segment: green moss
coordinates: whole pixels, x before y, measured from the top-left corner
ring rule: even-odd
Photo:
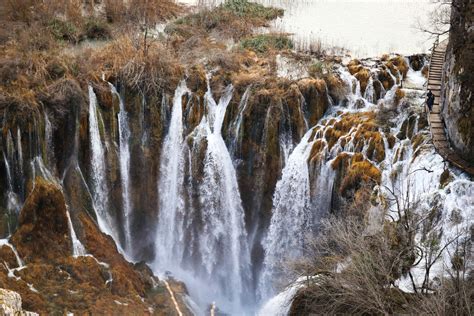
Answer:
[[[74,24],[68,21],[64,21],[57,19],[53,19],[49,24],[48,28],[56,39],[71,42],[77,42],[79,38],[78,30],[77,29]]]
[[[315,78],[318,78],[322,76],[325,68],[323,63],[319,61],[318,61],[309,66],[308,71],[309,75]]]
[[[260,4],[247,1],[248,0],[228,0],[224,3],[220,5],[221,8],[230,12],[240,17],[254,18],[258,18],[268,20],[272,20],[283,15],[284,10],[277,8],[270,7],[266,7]]]
[[[259,53],[265,53],[271,50],[281,50],[292,49],[294,46],[292,41],[286,35],[278,34],[262,34],[244,39],[241,41],[240,46],[245,49],[249,49],[255,51]]]

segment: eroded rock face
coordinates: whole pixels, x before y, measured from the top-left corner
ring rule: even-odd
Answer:
[[[93,219],[84,211],[76,215],[77,219],[76,228],[77,235],[90,255],[76,257],[72,256],[72,244],[70,227],[68,223],[66,203],[60,187],[56,184],[41,178],[36,178],[33,189],[26,201],[19,218],[19,226],[10,241],[13,249],[8,246],[1,246],[0,253],[0,284],[23,295],[23,308],[44,314],[71,312],[75,313],[110,314],[116,313],[125,314],[151,314],[155,311],[166,314],[176,313],[174,305],[165,286],[158,281],[147,266],[143,264],[134,265],[126,261],[118,251],[112,238],[101,233]],[[184,312],[188,313],[179,295],[178,302]],[[20,259],[16,258],[13,248],[17,250]]]
[[[63,194],[58,186],[41,178],[36,178],[33,190],[26,200],[19,217],[19,227],[12,237],[12,242],[16,247],[21,257],[28,262],[54,261],[57,257],[66,257],[72,254],[72,243],[69,232],[66,206]]]
[[[474,162],[474,103],[473,96],[474,90],[472,82],[474,81],[474,62],[474,51],[472,47],[472,43],[474,39],[474,14],[468,7],[473,5],[467,0],[457,0],[453,2],[451,18],[451,26],[450,38],[447,50],[444,69],[444,89],[441,93],[442,111],[450,142],[462,157],[469,161]]]

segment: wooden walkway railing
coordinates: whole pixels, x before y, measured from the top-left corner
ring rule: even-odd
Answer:
[[[440,43],[436,42],[432,52],[429,70],[428,85],[428,89],[431,90],[435,97],[434,104],[432,110],[428,115],[429,124],[433,142],[438,154],[455,166],[474,176],[474,166],[470,164],[453,151],[450,145],[446,134],[443,120],[441,114],[441,104],[440,100],[442,81],[442,74],[448,40],[445,40]]]

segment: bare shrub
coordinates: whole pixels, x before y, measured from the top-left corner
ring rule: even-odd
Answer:
[[[300,275],[310,276],[305,283],[305,287],[302,293],[305,307],[307,313],[315,312],[323,314],[338,314],[342,313],[359,314],[386,314],[393,313],[399,306],[408,303],[408,298],[398,290],[389,287],[396,278],[394,263],[401,254],[391,246],[391,242],[384,234],[380,233],[370,236],[365,235],[364,223],[356,218],[349,217],[343,220],[333,218],[324,222],[322,232],[318,238],[309,241],[307,257],[295,266]]]
[[[155,91],[164,89],[172,91],[184,74],[182,67],[171,52],[162,44],[157,42],[150,43],[148,54],[144,55],[140,43],[127,36],[125,36],[115,40],[91,56],[88,72],[90,76],[100,78],[103,72],[107,77],[114,76],[118,76],[130,87],[144,91]]]

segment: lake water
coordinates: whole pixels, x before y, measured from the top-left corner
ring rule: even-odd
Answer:
[[[285,8],[285,15],[272,23],[272,31],[292,33],[295,42],[298,47],[307,47],[311,43],[320,42],[325,49],[332,47],[342,47],[348,50],[355,57],[376,57],[386,53],[392,53],[409,54],[426,52],[431,48],[433,40],[415,28],[418,20],[425,25],[429,13],[437,6],[428,0],[366,0],[362,1],[350,0],[253,0],[262,4]],[[183,0],[181,2],[200,7],[203,0]],[[215,5],[223,0],[207,0]]]

